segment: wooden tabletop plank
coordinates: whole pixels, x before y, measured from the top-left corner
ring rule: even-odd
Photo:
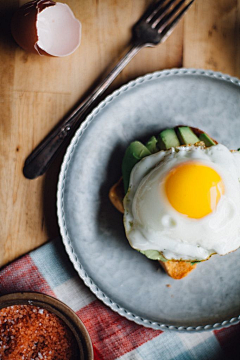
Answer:
[[[0,165],[1,169],[0,188],[0,217],[2,221],[0,240],[0,266],[33,249],[59,234],[56,213],[56,187],[62,154],[45,175],[35,180],[28,180],[23,177],[22,170],[25,159],[40,141],[79,100],[106,70],[110,69],[130,43],[132,26],[152,0],[64,0],[69,5],[78,19],[82,22],[82,40],[81,45],[74,54],[64,58],[41,57],[33,54],[28,54],[16,45],[10,34],[10,21],[13,11],[18,7],[19,1],[0,2],[0,76],[1,80],[0,97],[1,124],[0,131]],[[155,48],[142,49],[115,81],[108,92],[134,78],[156,70],[184,66],[188,67],[209,68],[238,76],[240,71],[239,32],[240,0],[196,0],[195,3],[165,43]]]
[[[183,63],[184,67],[189,67],[209,69],[222,72],[234,76],[240,77],[240,53],[239,49],[240,41],[240,0],[209,0],[211,1],[203,0],[201,1],[196,1],[188,15],[185,19],[184,26],[184,40]]]

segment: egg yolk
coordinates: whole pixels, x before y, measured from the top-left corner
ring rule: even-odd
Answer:
[[[195,162],[188,162],[180,165],[171,170],[168,174],[165,181],[165,189],[168,200],[174,209],[180,213],[186,215],[191,218],[199,219],[213,212],[217,205],[224,191],[224,185],[221,177],[214,169],[203,164]]]

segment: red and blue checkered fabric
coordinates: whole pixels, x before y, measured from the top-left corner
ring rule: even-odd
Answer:
[[[218,331],[187,333],[167,331],[163,332],[143,327],[128,320],[114,312],[97,299],[85,285],[73,268],[60,239],[56,239],[31,252],[7,266],[0,271],[0,295],[20,291],[38,291],[56,297],[64,302],[74,310],[86,326],[92,340],[94,350],[95,360],[176,360],[216,360],[221,359],[240,360],[240,324]]]

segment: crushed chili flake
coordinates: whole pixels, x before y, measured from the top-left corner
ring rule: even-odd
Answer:
[[[73,360],[77,358],[77,344],[70,329],[69,329],[59,317],[45,309],[31,305],[15,305],[0,309],[0,360]]]

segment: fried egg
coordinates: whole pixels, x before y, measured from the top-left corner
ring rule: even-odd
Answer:
[[[213,254],[224,255],[237,249],[240,245],[240,152],[232,152],[223,145],[219,144],[207,148],[203,146],[182,146],[153,154],[146,157],[136,164],[131,172],[129,188],[124,200],[124,224],[127,237],[131,246],[139,251],[156,250],[168,260],[178,260],[199,261],[208,259]]]

